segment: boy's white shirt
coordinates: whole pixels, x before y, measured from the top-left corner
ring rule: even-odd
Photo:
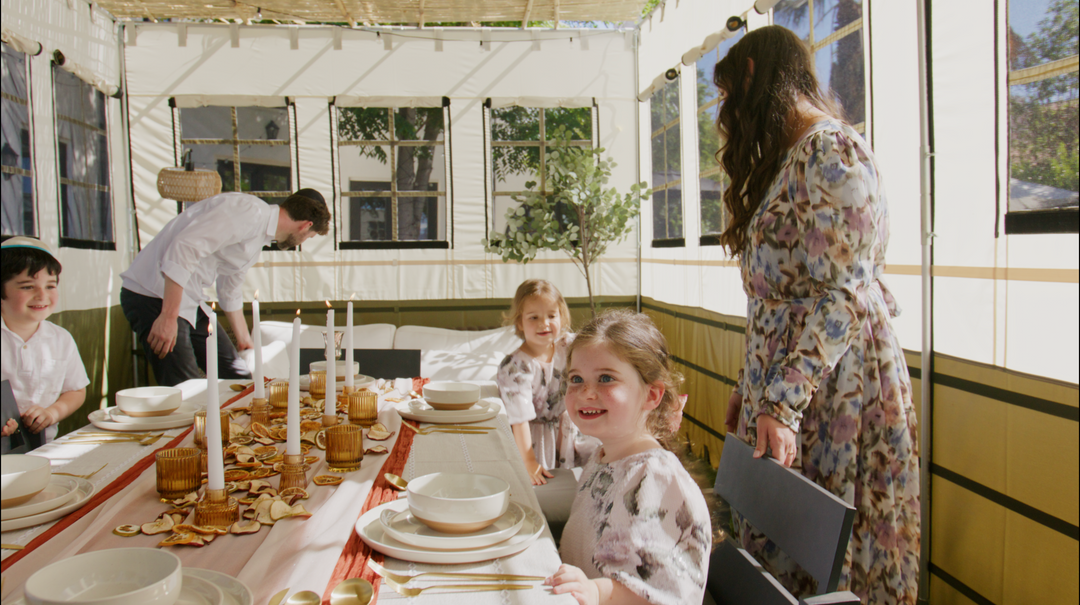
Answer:
[[[0,317],[0,340],[2,344],[2,356],[0,360],[0,374],[3,380],[10,380],[15,399],[21,412],[35,405],[47,407],[53,404],[62,393],[82,389],[90,383],[73,337],[67,330],[46,320],[42,321],[33,335],[27,342],[9,328]],[[45,442],[52,441],[57,433],[57,424],[45,428]]]

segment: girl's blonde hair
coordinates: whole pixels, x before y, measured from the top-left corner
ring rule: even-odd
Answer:
[[[513,325],[515,329],[515,334],[520,338],[524,339],[524,334],[520,327],[525,302],[528,298],[536,296],[555,302],[559,309],[561,329],[560,336],[569,332],[571,320],[569,309],[561,293],[551,282],[540,279],[529,279],[520,284],[515,294],[509,312],[503,313],[503,325]]]
[[[610,309],[590,321],[576,336],[568,351],[567,368],[571,368],[574,351],[580,347],[601,344],[609,346],[615,355],[635,368],[644,383],[649,384],[661,382],[665,391],[660,403],[649,415],[646,421],[646,428],[664,447],[670,449],[670,441],[674,434],[672,421],[681,409],[678,392],[684,378],[673,369],[666,339],[648,316],[623,309]]]

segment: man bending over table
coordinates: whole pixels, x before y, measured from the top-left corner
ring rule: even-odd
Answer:
[[[256,261],[263,247],[273,241],[281,249],[296,247],[315,234],[324,235],[328,232],[330,214],[323,196],[315,189],[302,189],[291,195],[279,206],[271,205],[254,196],[235,192],[223,193],[189,205],[140,251],[127,271],[122,273],[121,303],[125,316],[140,339],[158,384],[172,386],[189,379],[202,377],[206,367],[205,348],[209,322],[205,288],[215,284],[219,303],[230,323],[237,341],[235,347],[222,329],[218,331],[219,376],[226,379],[242,379],[252,377],[237,352],[253,346],[243,313],[242,284],[247,271]]]

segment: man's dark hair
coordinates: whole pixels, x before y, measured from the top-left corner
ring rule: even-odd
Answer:
[[[323,195],[315,189],[307,188],[298,191],[288,197],[281,205],[292,219],[298,221],[309,221],[313,223],[312,230],[321,235],[325,236],[329,230],[330,213]]]
[[[59,276],[62,269],[61,264],[51,255],[45,251],[32,248],[20,247],[4,248],[0,260],[0,296],[6,298],[3,287],[11,280],[26,270],[29,276],[36,276],[42,269],[47,270],[50,275]]]

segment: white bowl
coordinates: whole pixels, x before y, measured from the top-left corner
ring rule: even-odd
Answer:
[[[49,459],[39,456],[16,454],[2,455],[2,482],[0,486],[1,497],[0,508],[6,508],[19,505],[28,501],[44,489],[49,484],[51,476],[51,468]]]
[[[34,573],[24,585],[26,600],[29,605],[174,605],[180,596],[182,588],[182,570],[180,558],[168,551],[150,548],[122,548],[89,552],[58,561]]]
[[[453,534],[469,533],[479,531],[489,526],[505,513],[509,505],[509,485],[506,481],[489,475],[444,473],[434,473],[411,480],[408,484],[407,491],[408,503],[413,516],[436,531]]]
[[[346,362],[343,360],[337,360],[335,365],[336,381],[344,381],[346,374]],[[327,367],[327,363],[324,359],[323,361],[315,361],[310,363],[309,371],[326,371]],[[352,365],[353,369],[353,375],[356,376],[359,372],[359,362],[354,361]]]
[[[436,381],[423,385],[423,395],[428,404],[438,410],[460,410],[467,409],[476,404],[480,397],[480,385],[460,382],[444,381]]]
[[[142,417],[165,416],[179,408],[183,401],[183,395],[181,389],[173,387],[153,386],[155,387],[140,387],[122,390],[117,392],[115,398],[116,405],[126,414],[133,417]]]

